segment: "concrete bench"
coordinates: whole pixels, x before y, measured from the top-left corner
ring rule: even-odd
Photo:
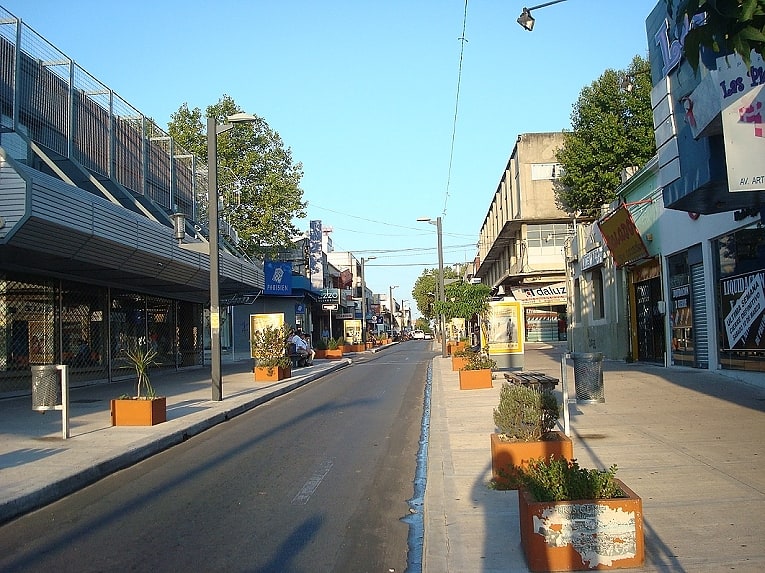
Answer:
[[[507,381],[511,383],[518,384],[543,390],[553,390],[560,380],[539,372],[525,371],[521,371],[519,372],[504,373],[504,376]]]

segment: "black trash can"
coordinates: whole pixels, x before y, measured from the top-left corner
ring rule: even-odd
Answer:
[[[61,401],[60,396],[61,386],[56,365],[31,365],[32,379],[32,409],[36,411],[58,410],[57,406]]]
[[[601,403],[605,402],[604,393],[603,370],[602,371],[603,357],[603,353],[571,353],[574,365],[574,378],[576,399],[578,403]]]

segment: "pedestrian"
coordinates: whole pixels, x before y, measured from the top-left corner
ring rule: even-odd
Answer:
[[[307,354],[307,365],[312,366],[315,355],[315,352],[313,348],[311,342],[310,337],[306,332],[302,336],[303,342],[304,342]]]

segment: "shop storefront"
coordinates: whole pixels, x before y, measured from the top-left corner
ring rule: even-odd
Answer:
[[[714,242],[713,252],[717,254],[717,306],[720,310],[718,319],[719,359],[721,367],[725,369],[759,372],[765,372],[765,229],[760,225],[753,225],[722,236]]]

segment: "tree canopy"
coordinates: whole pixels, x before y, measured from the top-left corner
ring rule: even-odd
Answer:
[[[300,233],[291,221],[306,217],[300,182],[303,175],[302,163],[293,163],[291,150],[285,147],[278,133],[272,130],[263,118],[256,116],[255,122],[235,125],[232,129],[218,135],[217,143],[218,161],[217,171],[219,195],[223,197],[222,218],[228,221],[238,234],[240,249],[252,256],[263,256],[290,245],[292,239]],[[218,123],[225,123],[227,117],[242,111],[230,96],[225,95],[215,104],[207,107],[204,119],[199,108],[190,109],[185,102],[171,117],[167,130],[174,140],[207,163],[206,118],[215,118]],[[206,208],[201,220],[206,223]]]
[[[595,216],[602,205],[614,201],[616,188],[621,184],[620,175],[623,168],[642,167],[656,153],[650,97],[651,83],[649,63],[645,58],[636,55],[627,70],[619,71],[608,69],[594,82],[582,90],[572,112],[572,130],[564,132],[563,144],[556,154],[564,172],[556,184],[556,201],[559,207],[570,213],[580,211],[587,216]]]
[[[692,19],[694,15],[704,14],[704,25],[691,27],[684,41],[684,55],[693,68],[697,70],[702,47],[721,55],[734,52],[741,56],[748,66],[752,50],[765,58],[765,0],[685,0],[680,3],[675,19],[681,25],[686,18]]]
[[[467,283],[461,280],[445,286],[445,301],[434,303],[434,313],[443,314],[446,320],[450,320],[454,318],[464,318],[467,322],[475,315],[482,317],[486,314],[489,308],[489,297],[492,289],[488,285]]]
[[[439,272],[437,268],[434,269],[425,269],[422,274],[415,282],[412,292],[412,296],[417,304],[417,308],[421,315],[429,320],[435,318],[437,314],[433,307],[437,298],[439,279]],[[444,279],[453,279],[460,278],[461,273],[450,266],[444,267]]]

